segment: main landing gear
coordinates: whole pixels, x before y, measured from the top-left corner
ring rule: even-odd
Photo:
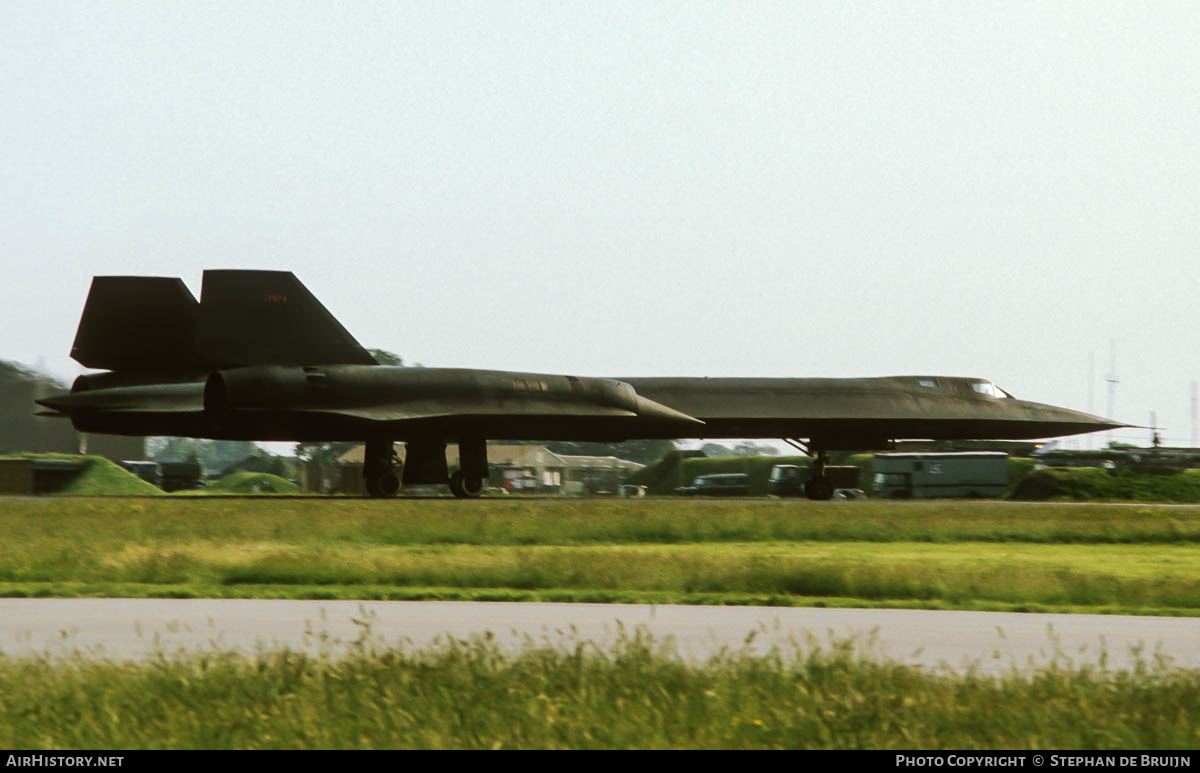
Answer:
[[[449,489],[454,496],[460,498],[476,498],[481,495],[488,477],[488,470],[485,439],[478,437],[460,437],[458,441],[460,462],[460,469],[452,474],[449,479]]]
[[[399,461],[391,441],[369,440],[366,444],[365,450],[363,474],[367,491],[373,498],[394,497],[401,487],[401,479],[399,473]]]
[[[391,497],[396,495],[401,486],[447,484],[456,498],[477,498],[483,493],[488,475],[485,440],[481,438],[459,438],[460,470],[448,476],[445,454],[445,442],[439,438],[415,438],[407,441],[406,463],[400,464],[391,440],[369,440],[366,445],[363,472],[367,492],[373,497]],[[403,480],[399,473],[403,468]]]
[[[449,481],[449,489],[454,496],[460,498],[476,498],[480,496],[484,487],[484,483],[483,479],[477,476],[467,476],[463,474],[462,470],[458,470],[451,475]]]
[[[829,462],[829,454],[826,450],[816,447],[810,441],[807,445],[795,439],[783,438],[784,441],[806,454],[815,456],[809,475],[808,481],[804,484],[804,492],[807,498],[818,501],[831,500],[834,493],[833,485],[826,475],[826,467]]]

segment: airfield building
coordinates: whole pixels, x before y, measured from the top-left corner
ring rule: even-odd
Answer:
[[[84,453],[102,456],[114,461],[143,459],[145,454],[145,438],[135,437],[79,433],[65,419],[36,416],[37,407],[35,400],[60,392],[66,391],[67,387],[46,376],[35,373],[10,362],[0,361],[0,455],[24,452],[80,454]]]
[[[611,456],[586,456],[558,454],[541,445],[497,445],[488,445],[489,485],[513,493],[582,495],[587,494],[617,494],[626,476],[645,465]],[[339,457],[337,474],[330,489],[336,493],[365,494],[362,474],[365,446],[357,446]],[[458,448],[454,443],[446,446],[447,466],[453,470],[459,465]],[[397,443],[394,449],[402,463],[405,458],[405,446]]]

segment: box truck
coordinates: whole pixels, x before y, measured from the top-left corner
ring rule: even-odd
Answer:
[[[948,452],[944,453],[881,453],[874,456],[873,466],[876,495],[882,498],[1002,497],[1008,490],[1007,454],[1003,452]]]

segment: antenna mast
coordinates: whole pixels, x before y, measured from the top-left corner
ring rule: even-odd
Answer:
[[[1094,401],[1095,352],[1093,348],[1089,353],[1088,390],[1088,413],[1095,416]],[[1094,436],[1090,433],[1086,436],[1086,448],[1090,451],[1093,447]]]
[[[1114,412],[1115,390],[1119,380],[1116,375],[1115,360],[1115,337],[1110,340],[1110,367],[1109,374],[1106,380],[1108,383],[1108,406],[1106,418],[1112,418]],[[1110,430],[1108,434],[1109,446],[1112,442],[1112,431]]]
[[[1193,380],[1191,384],[1191,432],[1190,445],[1194,448],[1197,444],[1198,406],[1197,385],[1197,381]]]

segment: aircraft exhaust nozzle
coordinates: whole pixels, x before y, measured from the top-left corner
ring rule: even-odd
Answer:
[[[35,400],[36,403],[59,413],[68,414],[77,411],[99,410],[124,407],[128,404],[127,390],[111,390],[104,392],[81,392],[65,393]]]
[[[90,389],[55,395],[34,401],[57,413],[75,417],[79,415],[95,413],[178,413],[196,410],[200,386],[197,382],[184,382],[153,385],[124,386],[99,389]]]
[[[36,404],[46,407],[57,413],[61,413],[72,405],[69,394],[63,394],[35,400]]]

